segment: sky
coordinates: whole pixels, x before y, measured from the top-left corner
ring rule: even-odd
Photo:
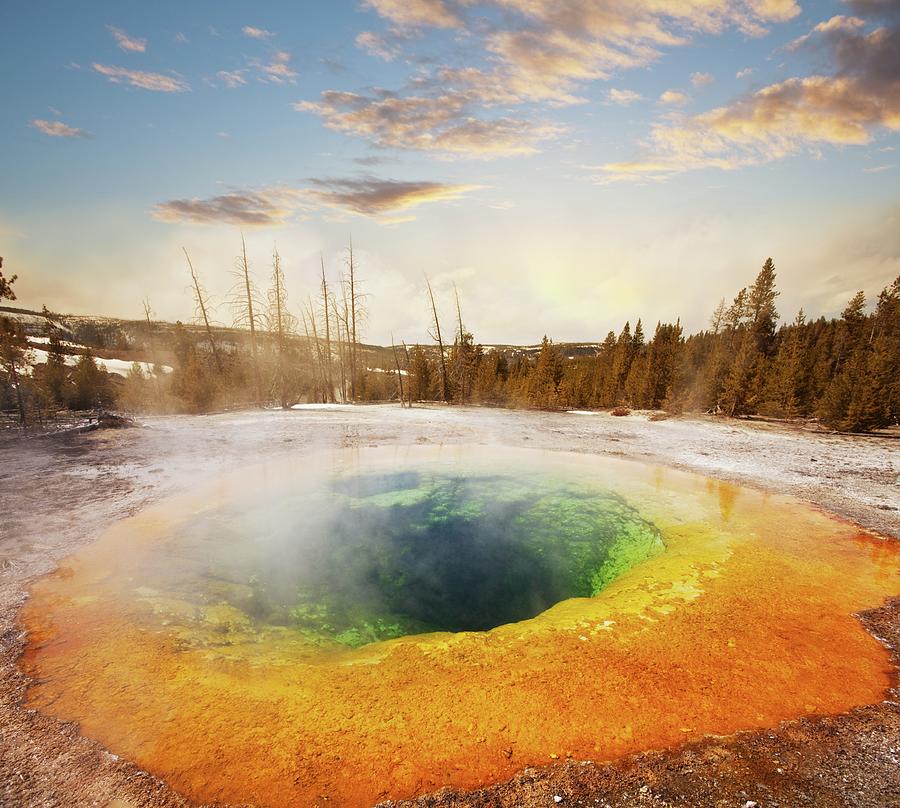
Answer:
[[[593,341],[641,316],[646,326],[680,317],[688,332],[703,329],[715,304],[751,282],[768,255],[776,261],[781,317],[837,315],[855,291],[864,288],[870,300],[900,272],[900,8],[898,0],[392,0],[125,2],[7,1],[0,12],[0,97],[5,114],[0,139],[0,249],[6,272],[18,273],[18,305],[71,313],[139,317],[146,298],[160,320],[193,318],[184,247],[217,306],[216,320],[229,324],[228,294],[242,233],[259,287],[265,289],[276,245],[295,310],[315,291],[321,259],[336,285],[351,237],[369,313],[364,338],[376,342],[425,340],[429,321],[424,277],[430,278],[445,316],[453,317],[455,284],[468,327],[482,343],[536,343],[545,333],[557,341]]]

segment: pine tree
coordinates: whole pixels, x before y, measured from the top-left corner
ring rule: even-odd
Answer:
[[[632,362],[625,384],[625,396],[627,404],[631,407],[641,409],[648,407],[647,392],[649,384],[649,361],[646,351],[642,351]]]
[[[748,295],[748,290],[744,287],[735,297],[731,305],[727,310],[725,314],[725,325],[728,330],[732,332],[736,331],[740,326],[746,324],[750,314]]]
[[[458,289],[455,293],[457,316],[457,329],[454,343],[450,353],[449,370],[453,401],[466,405],[471,399],[474,385],[474,379],[478,361],[480,349],[474,345],[474,338],[471,332],[467,331],[462,320]]]
[[[478,363],[475,381],[475,397],[478,402],[485,404],[501,405],[505,403],[506,393],[506,384],[509,374],[508,362],[504,353],[497,350],[492,350],[481,357]]]
[[[860,290],[852,297],[843,311],[837,329],[835,339],[834,376],[840,372],[845,361],[850,361],[863,336],[866,300],[864,291]]]
[[[152,382],[145,373],[139,362],[133,362],[126,377],[119,396],[119,405],[127,411],[138,412],[145,411],[148,407],[151,397]]]
[[[413,349],[411,356],[408,378],[410,400],[419,401],[432,400],[433,380],[433,366],[422,346],[416,345]]]
[[[725,325],[726,317],[725,299],[723,297],[716,306],[710,319],[710,324],[713,335],[718,335],[719,333]]]
[[[7,377],[8,383],[14,393],[20,421],[22,427],[28,427],[28,419],[25,401],[25,380],[29,368],[32,363],[24,330],[18,322],[8,317],[0,317],[0,368]],[[9,282],[15,281],[15,275]]]
[[[4,277],[2,270],[3,262],[3,258],[0,256],[0,302],[5,299],[12,301],[17,299],[12,287],[17,279],[17,275],[13,275],[8,279]]]
[[[617,343],[617,337],[613,331],[609,331],[600,347],[596,361],[594,392],[593,397],[594,405],[598,407],[615,407],[616,382],[613,367]]]
[[[775,357],[771,375],[771,382],[768,388],[769,410],[778,415],[793,418],[805,414],[804,399],[804,386],[807,369],[804,361],[807,353],[805,322],[805,315],[801,307],[792,325],[783,329],[783,335]]]
[[[645,346],[645,339],[641,320],[640,317],[637,321],[632,339],[631,352],[631,358],[632,360],[638,356]]]
[[[775,288],[775,280],[776,276],[774,264],[771,258],[767,258],[750,290],[747,300],[748,315],[750,320],[750,324],[756,343],[756,350],[761,354],[767,357],[771,354],[778,314],[775,304],[775,300],[779,294]]]
[[[24,329],[18,322],[8,317],[0,316],[0,368],[4,371],[15,394],[21,427],[27,427],[28,423],[23,387],[24,383],[23,378],[31,361]],[[13,275],[7,280],[0,270],[0,302],[5,299],[15,300],[16,296],[12,287],[18,276]],[[0,269],[2,269],[2,258],[0,258]]]
[[[838,428],[851,431],[865,431],[897,423],[900,418],[900,403],[898,399],[898,379],[900,375],[900,276],[891,285],[881,292],[872,322],[869,339],[858,344],[844,375],[848,398],[846,412],[837,424]],[[860,327],[864,324],[858,320],[859,306],[850,305],[850,316]]]
[[[113,402],[113,397],[106,371],[99,367],[91,351],[87,350],[79,359],[74,368],[72,376],[73,386],[69,405],[72,409],[81,410],[101,409],[111,406]]]
[[[863,410],[862,397],[871,395],[867,380],[868,368],[868,346],[864,339],[866,302],[864,293],[861,289],[850,300],[842,313],[841,319],[835,326],[834,354],[832,375],[819,404],[818,413],[824,423],[836,429],[847,431],[866,428],[863,424],[868,418],[858,414]],[[850,416],[851,404],[856,399],[855,415]]]
[[[62,347],[59,331],[45,305],[42,310],[44,318],[44,336],[48,339],[47,358],[42,376],[42,386],[47,402],[59,406],[64,405],[67,399],[67,392],[68,372]]]
[[[746,414],[751,412],[755,403],[750,396],[753,385],[754,375],[758,370],[757,365],[758,353],[753,333],[746,329],[742,329],[735,357],[725,381],[719,402],[721,408],[728,416],[733,417]]]
[[[559,405],[558,391],[560,383],[563,377],[563,360],[557,349],[545,334],[534,370],[529,374],[527,390],[528,400],[530,406],[546,409],[554,408]]]
[[[615,407],[623,403],[624,385],[633,357],[633,345],[630,324],[627,320],[617,339],[613,353],[610,371],[610,381],[609,385],[610,397]]]
[[[681,324],[679,320],[676,324],[658,324],[649,349],[646,391],[644,405],[655,409],[663,406],[665,402],[674,400],[678,376],[683,345]]]

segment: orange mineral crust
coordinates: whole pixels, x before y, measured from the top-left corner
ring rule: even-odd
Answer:
[[[765,727],[805,714],[835,713],[882,699],[893,675],[887,651],[852,616],[898,592],[900,557],[897,546],[797,502],[678,472],[580,455],[474,448],[375,450],[267,468],[259,485],[316,474],[405,465],[501,469],[528,463],[552,473],[570,475],[625,497],[660,529],[666,550],[632,568],[593,598],[571,598],[530,619],[483,632],[421,634],[352,648],[310,644],[288,626],[261,626],[225,603],[195,604],[143,585],[147,560],[176,553],[178,525],[226,501],[255,495],[245,475],[202,489],[123,521],[36,586],[22,614],[30,642],[22,666],[33,679],[29,706],[79,724],[83,733],[155,774],[192,799],[275,806],[320,804],[359,806],[447,787],[472,787],[498,781],[525,767],[568,757],[605,760],[642,750],[671,746],[702,735]]]

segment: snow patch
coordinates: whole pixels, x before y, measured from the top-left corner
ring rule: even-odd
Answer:
[[[307,411],[324,410],[346,410],[353,405],[336,403],[302,403],[300,404],[296,404],[291,407],[292,410],[303,410]]]
[[[126,360],[116,359],[94,358],[97,365],[108,373],[127,377],[134,363]],[[45,364],[48,360],[49,354],[46,350],[32,348],[30,350],[36,364]],[[145,375],[155,376],[153,364],[140,361],[138,364]],[[68,366],[76,366],[81,356],[63,355],[64,364]],[[160,365],[159,369],[163,375],[171,373],[173,368],[166,365]]]

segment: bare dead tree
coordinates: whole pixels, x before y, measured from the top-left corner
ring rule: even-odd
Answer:
[[[346,376],[347,362],[347,345],[349,340],[345,338],[347,331],[347,322],[348,318],[346,306],[346,301],[344,300],[343,310],[339,308],[337,299],[332,294],[331,303],[331,307],[335,322],[335,330],[337,337],[337,344],[340,378],[340,392],[342,404],[347,402],[347,380]]]
[[[344,280],[344,286],[348,288],[347,302],[348,308],[348,327],[351,399],[356,401],[359,391],[359,367],[358,354],[360,331],[365,314],[364,305],[365,295],[360,293],[356,271],[356,265],[351,237],[349,244],[347,263],[348,273]]]
[[[355,289],[355,269],[352,240],[351,236],[349,244],[349,275],[351,330],[350,336],[351,366],[351,376],[350,380],[351,388],[351,397],[355,402],[357,393],[356,381],[357,375],[357,363],[356,359],[357,339],[356,309],[355,298],[356,294]]]
[[[391,346],[396,368],[399,391],[400,408],[404,408],[404,389],[401,368],[397,351],[394,341],[393,334],[391,332]]]
[[[468,364],[469,358],[468,353],[467,334],[465,330],[461,314],[461,308],[458,289],[454,282],[454,292],[458,322],[457,329],[456,350],[454,372],[454,379],[457,389],[458,401],[463,404],[467,403],[469,391],[468,386]]]
[[[305,310],[301,310],[301,315],[305,337],[305,345],[308,363],[312,370],[314,386],[314,391],[313,398],[317,398],[315,387],[317,374],[316,364],[314,355],[312,338],[310,333],[308,317]]]
[[[440,365],[441,373],[442,395],[444,402],[449,404],[450,400],[444,344],[442,339],[439,318],[432,288],[429,279],[425,278],[433,315],[434,332],[429,332],[431,337],[437,342],[439,350]]]
[[[195,302],[195,316],[202,320],[206,334],[211,346],[211,350],[218,374],[222,376],[223,368],[217,344],[214,337],[210,322],[210,310],[209,299],[193,266],[187,250],[183,247],[184,252],[190,271]]]
[[[251,276],[245,241],[243,234],[241,234],[241,254],[236,258],[235,267],[236,286],[233,290],[231,300],[234,313],[234,327],[247,327],[250,332],[250,338],[251,360],[256,402],[259,407],[262,403],[262,394],[258,352],[257,335],[258,321],[260,305]]]
[[[275,334],[278,356],[275,382],[281,406],[286,409],[289,405],[287,386],[287,337],[294,332],[296,327],[296,318],[289,312],[287,304],[287,294],[280,256],[276,246],[273,250],[271,283],[268,294],[269,312],[268,311],[269,330]]]
[[[318,336],[317,320],[313,300],[309,298],[306,305],[306,309],[304,315],[304,320],[307,324],[306,329],[307,340],[310,341],[310,328],[311,330],[312,353],[314,353],[314,360],[313,364],[316,389],[318,390],[321,382],[321,388],[323,392],[323,397],[327,402],[327,385],[324,379],[324,361],[322,353],[322,346]]]
[[[162,390],[159,375],[159,367],[158,355],[156,349],[152,319],[153,313],[149,299],[143,299],[143,309],[147,326],[148,342],[153,368],[152,374],[154,379],[158,402],[158,405],[162,406],[163,400]]]
[[[331,328],[329,310],[329,292],[325,272],[324,257],[320,252],[321,276],[321,294],[324,311],[325,341],[325,374],[327,386],[327,397],[329,401],[334,401],[334,389],[332,359],[333,359],[331,340]]]
[[[409,374],[410,364],[410,359],[409,350],[407,345],[404,340],[402,344],[405,360],[405,367],[407,370],[407,374]],[[413,408],[412,390],[411,386],[408,382],[407,389],[408,408]]]

